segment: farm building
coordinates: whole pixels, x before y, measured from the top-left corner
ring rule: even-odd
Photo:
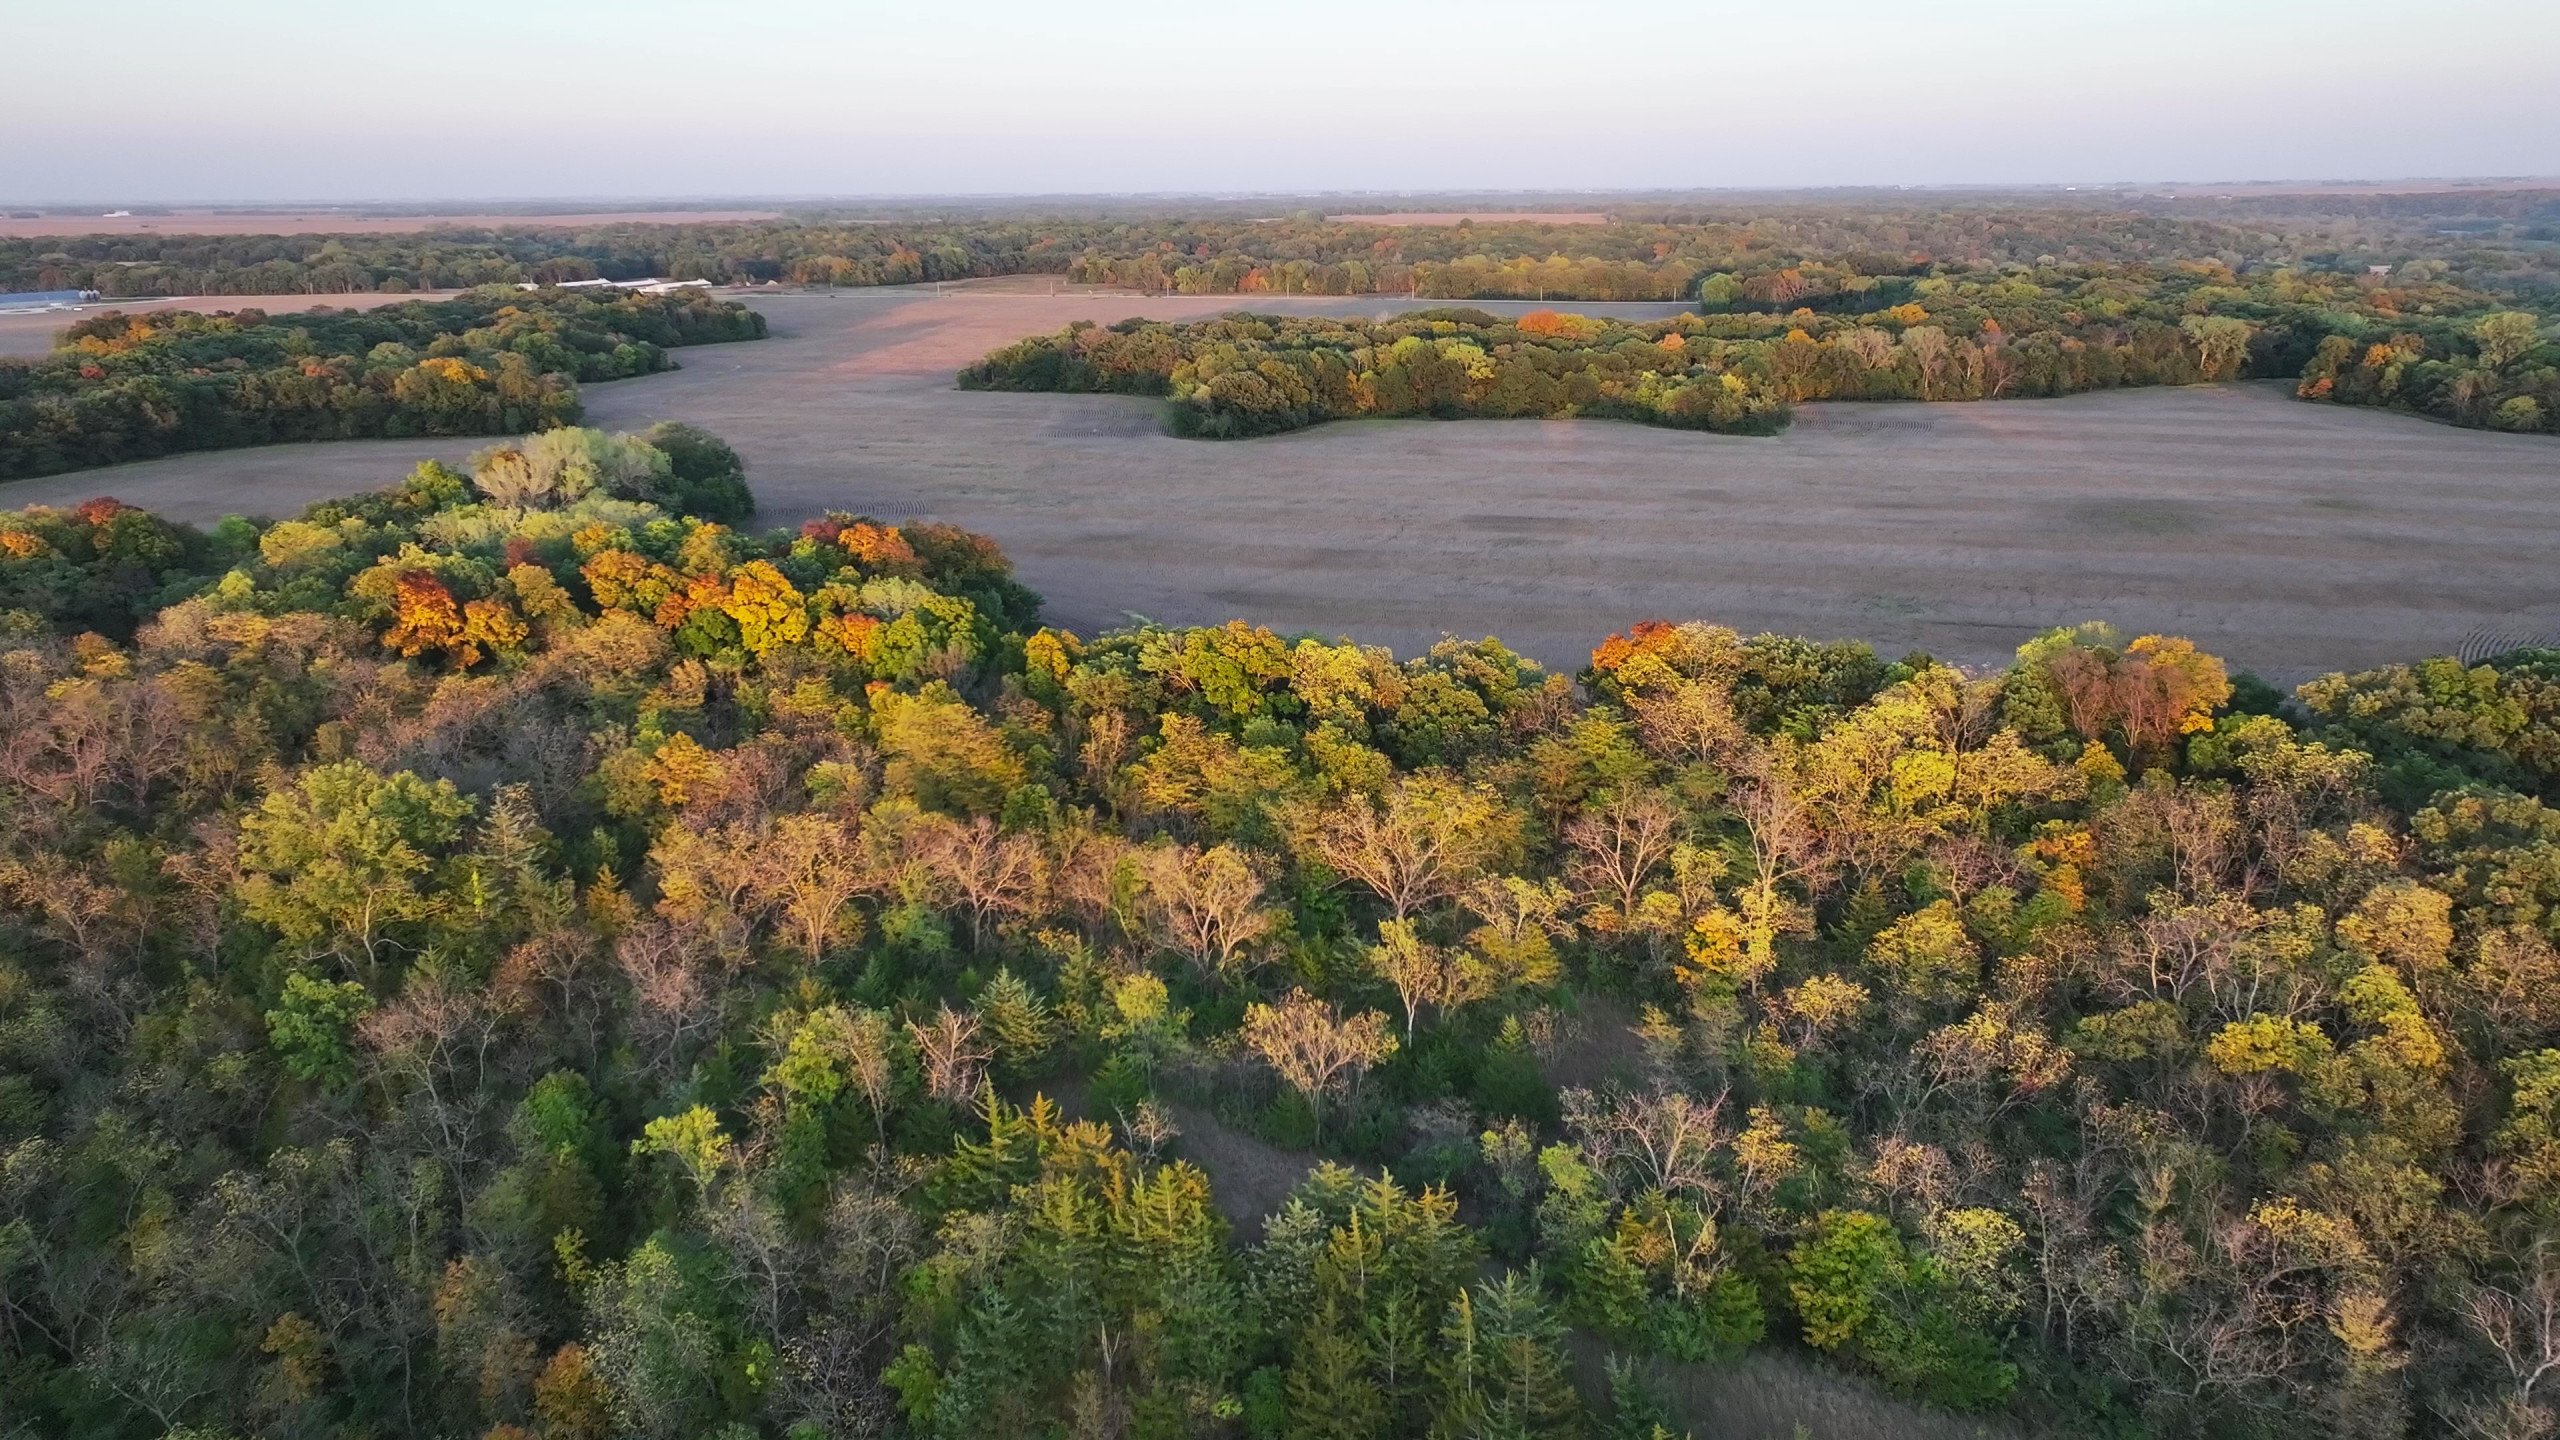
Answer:
[[[59,290],[55,291],[0,293],[0,313],[25,311],[63,310],[98,301],[101,297],[96,290]]]
[[[549,288],[570,289],[616,289],[648,294],[658,294],[689,289],[711,289],[711,282],[704,280],[674,280],[652,277],[642,279],[621,281],[606,279],[593,279],[556,282]],[[546,287],[536,282],[518,282],[517,289],[532,290]]]

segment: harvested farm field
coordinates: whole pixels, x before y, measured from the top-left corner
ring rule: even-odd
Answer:
[[[1239,308],[1236,297],[1059,296],[958,289],[755,295],[774,338],[680,352],[683,371],[588,388],[588,422],[621,429],[680,419],[727,436],[746,457],[765,521],[783,525],[828,508],[948,520],[995,536],[1059,622],[1089,632],[1139,615],[1174,624],[1242,619],[1414,649],[1446,633],[1496,636],[1552,665],[1576,669],[1602,636],[1642,618],[1702,618],[1744,629],[1867,639],[1891,654],[1917,647],[1965,664],[1995,664],[2040,627],[2099,617],[2131,631],[2177,632],[2273,680],[2560,635],[2560,445],[2546,438],[2458,430],[2391,413],[2305,405],[2266,385],[2102,393],[2055,400],[1803,407],[1793,431],[1774,440],[1716,436],[1603,421],[1366,421],[1241,442],[1181,441],[1161,433],[1154,403],[1129,397],[962,393],[952,373],[994,346],[1077,319],[1196,318]],[[487,441],[379,441],[193,455],[0,486],[0,504],[61,503],[103,493],[200,522],[231,512],[282,513],[326,495],[390,483],[421,457],[459,458]],[[1411,301],[1249,299],[1253,308],[1363,315],[1410,308]],[[1579,307],[1632,317],[1671,313],[1667,304]]]

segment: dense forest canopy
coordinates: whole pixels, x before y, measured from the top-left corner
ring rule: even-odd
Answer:
[[[1106,328],[1080,324],[1001,349],[960,373],[963,388],[1129,393],[1170,397],[1174,433],[1216,438],[1258,435],[1354,416],[1601,416],[1736,433],[1769,434],[1784,426],[1792,404],[1812,400],[1969,400],[2047,396],[2110,388],[2284,376],[2310,401],[2399,407],[2462,424],[2526,433],[2560,431],[2560,345],[2530,312],[2497,310],[2490,297],[2415,276],[2390,285],[2279,269],[2243,279],[2217,263],[2172,266],[2015,266],[1922,275],[1868,273],[1848,264],[1807,264],[1745,279],[1717,273],[1700,286],[1700,314],[1642,324],[1542,310],[1507,319],[1474,309],[1425,310],[1387,320],[1240,314],[1182,325],[1134,320]]]
[[[0,358],[0,479],[40,475],[186,451],[303,440],[518,433],[568,424],[580,417],[578,384],[673,369],[670,347],[762,337],[766,320],[743,306],[692,292],[610,295],[504,286],[441,301],[419,301],[361,311],[323,308],[275,319],[256,309],[210,314],[188,311],[102,312],[67,327],[48,356],[32,361]]]
[[[2560,285],[2560,195],[2525,191],[2511,196],[2297,197],[2218,218],[2038,199],[1733,202],[1626,208],[1605,226],[1485,221],[1389,228],[1304,213],[1237,215],[1205,201],[1187,211],[1041,214],[1030,207],[911,218],[439,229],[410,234],[0,236],[0,289],[95,288],[110,296],[300,293],[451,288],[501,282],[666,276],[730,283],[878,285],[1030,274],[1180,293],[1405,294],[1444,299],[1687,299],[1704,275],[1771,272],[1802,261],[1865,258],[1877,274],[1927,264],[2218,262],[2245,270],[2285,266],[2362,273],[2369,264],[2431,264],[2465,284],[2547,299]]]
[[[108,500],[0,518],[0,1436],[949,1437],[1670,1437],[1656,1368],[1799,1350],[1923,1404],[2115,1436],[2549,1436],[2560,1378],[2560,655],[2424,664],[2321,679],[2289,700],[2173,638],[2055,629],[1992,675],[1840,645],[1657,622],[1604,638],[1579,678],[1546,674],[1489,638],[1412,655],[1237,625],[1077,636],[1053,629],[982,537],[838,514],[770,535],[727,529],[671,481],[735,472],[714,437],[558,431],[284,520],[189,530]],[[1615,1386],[1578,1385],[1568,1359],[1595,1346],[1619,1355]],[[1296,1184],[1266,1184],[1238,1153],[1289,1161]]]

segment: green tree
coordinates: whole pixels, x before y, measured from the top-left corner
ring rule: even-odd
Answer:
[[[352,982],[327,982],[298,971],[287,974],[277,1008],[265,1013],[271,1042],[289,1073],[303,1079],[341,1083],[353,1077],[352,1035],[355,1023],[373,1008],[373,999],[362,985]]]
[[[416,924],[437,914],[448,903],[433,881],[437,862],[449,853],[474,805],[445,781],[429,782],[405,770],[386,777],[353,760],[314,768],[286,787],[272,792],[241,823],[241,897],[246,915],[311,953],[329,953],[377,974],[390,952],[408,948]]]
[[[1581,1415],[1562,1344],[1566,1327],[1545,1300],[1534,1268],[1527,1272],[1506,1272],[1499,1280],[1483,1282],[1453,1299],[1441,1330],[1440,1352],[1433,1365],[1438,1390],[1431,1433],[1438,1440],[1474,1440],[1478,1437],[1541,1437],[1579,1434]]]
[[[2493,369],[2502,369],[2519,359],[2539,343],[2539,319],[2529,312],[2502,311],[2485,316],[2475,322],[2472,331],[2483,364]]]

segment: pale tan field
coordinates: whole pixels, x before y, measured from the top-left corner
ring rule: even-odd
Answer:
[[[66,237],[96,235],[228,235],[407,234],[442,228],[588,227],[612,224],[660,223],[671,224],[757,221],[778,218],[778,212],[763,210],[691,211],[636,211],[514,215],[488,214],[382,215],[316,209],[302,212],[248,212],[178,211],[163,215],[48,214],[37,218],[12,218],[0,213],[0,235],[19,237]]]
[[[1336,222],[1402,227],[1454,225],[1462,221],[1472,221],[1477,224],[1516,223],[1555,225],[1601,225],[1609,223],[1609,216],[1600,212],[1542,212],[1470,211],[1466,212],[1402,212],[1327,215],[1326,219]]]
[[[1414,649],[1445,633],[1498,636],[1550,664],[1577,667],[1600,637],[1642,618],[1704,618],[1745,629],[1868,639],[1891,654],[1916,646],[1963,663],[1995,664],[2040,627],[2092,618],[2184,635],[2278,681],[2560,630],[2560,445],[2546,439],[2450,429],[2400,415],[2304,405],[2267,386],[2129,392],[1969,405],[1815,405],[1778,439],[1707,436],[1604,421],[1361,421],[1251,442],[1197,443],[1161,434],[1155,404],[1135,398],[961,393],[951,374],[993,346],[1079,318],[1196,317],[1235,308],[1235,298],[898,293],[756,296],[775,338],[682,352],[684,371],[588,389],[589,421],[621,429],[681,418],[727,435],[746,457],[766,522],[784,525],[826,508],[947,519],[994,535],[1061,622],[1090,632],[1137,614],[1179,624],[1239,618]],[[0,505],[112,495],[200,521],[231,512],[285,513],[314,498],[389,483],[426,455],[459,458],[487,441],[412,441],[293,447],[189,456],[0,487]],[[1407,302],[1261,300],[1256,308],[1379,315]],[[1640,316],[1667,306],[1587,307]]]

